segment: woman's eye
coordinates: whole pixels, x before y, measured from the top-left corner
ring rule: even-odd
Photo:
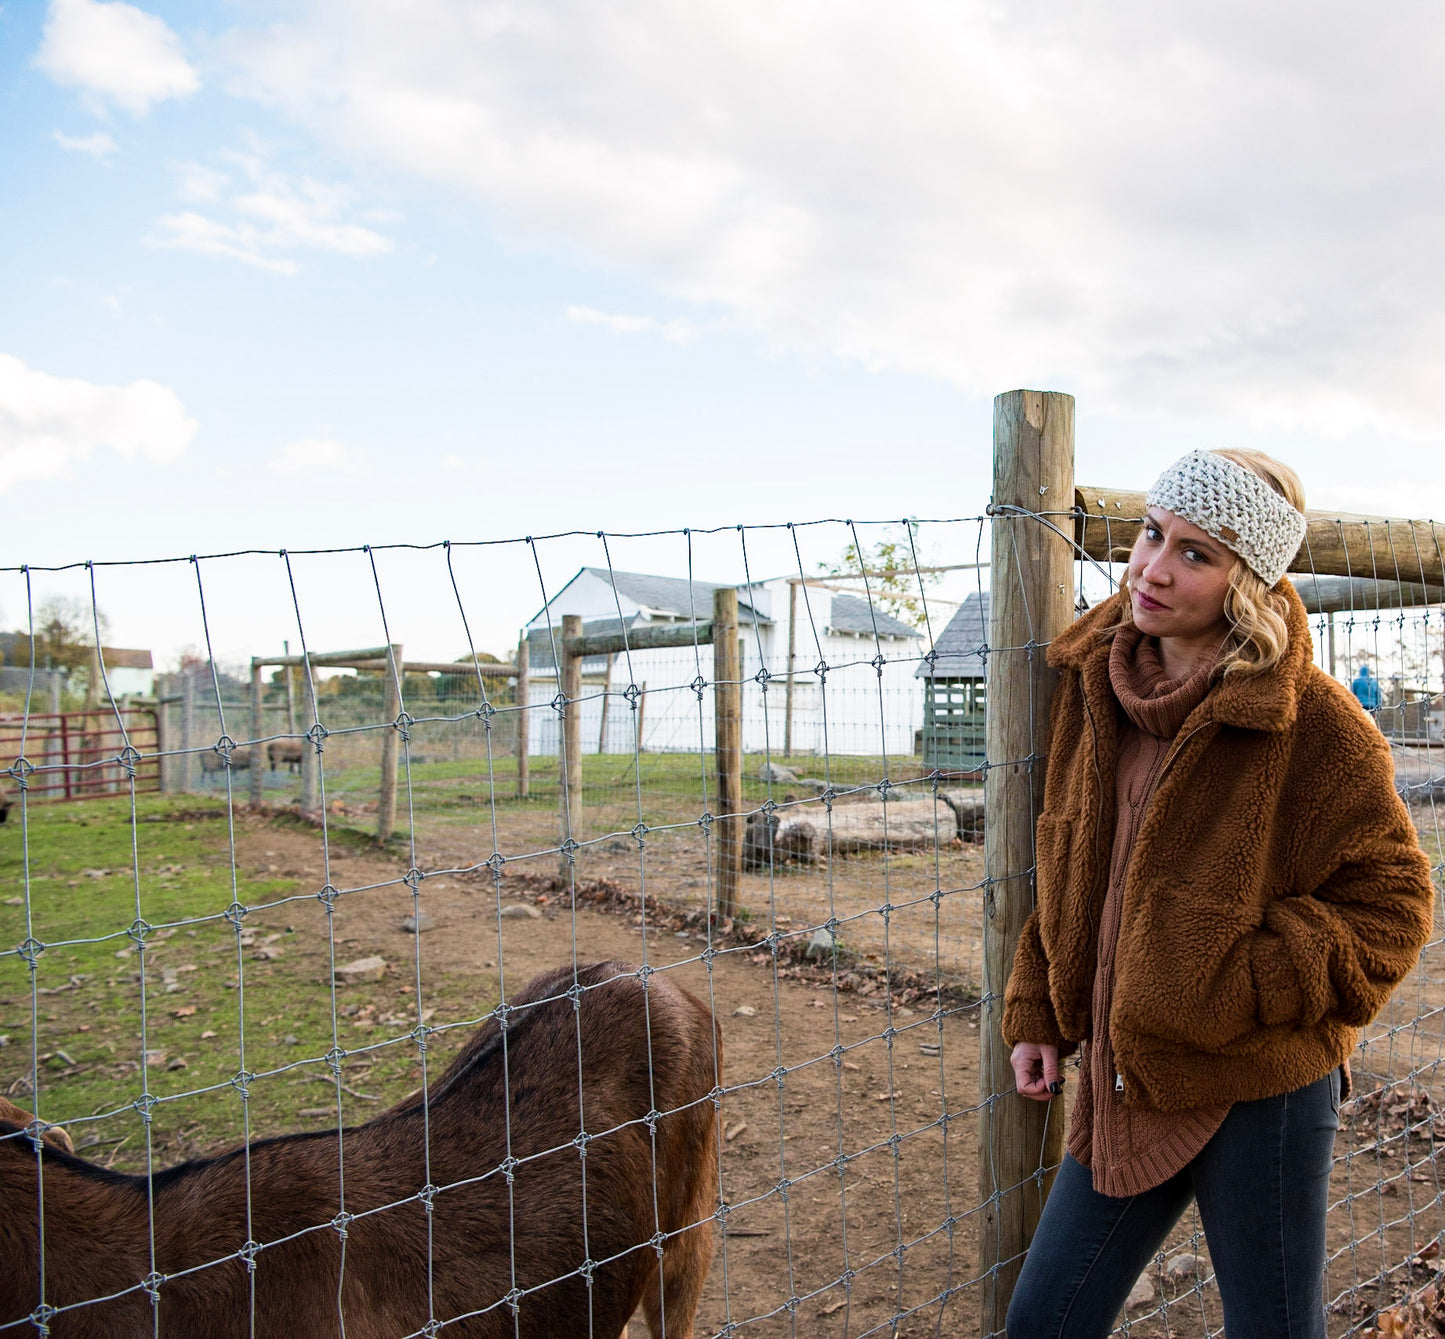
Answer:
[[[1201,551],[1196,549],[1185,549],[1186,556],[1191,562],[1198,563],[1207,563],[1209,560],[1207,555]]]

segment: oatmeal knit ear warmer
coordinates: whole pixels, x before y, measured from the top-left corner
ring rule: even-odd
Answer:
[[[1220,456],[1201,449],[1179,459],[1161,474],[1147,494],[1147,504],[1165,509],[1195,525],[1230,548],[1268,586],[1273,587],[1287,571],[1305,536],[1307,518],[1257,474]]]

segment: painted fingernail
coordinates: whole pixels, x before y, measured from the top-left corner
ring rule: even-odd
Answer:
[[[1053,1095],[1058,1095],[1062,1093],[1064,1089],[1064,1082],[1061,1080],[1055,1080],[1048,1085],[1049,1092]]]

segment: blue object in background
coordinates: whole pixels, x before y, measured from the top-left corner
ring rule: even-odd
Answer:
[[[1369,711],[1377,711],[1381,702],[1381,688],[1378,680],[1372,673],[1368,664],[1362,664],[1351,685],[1352,691],[1363,708]]]

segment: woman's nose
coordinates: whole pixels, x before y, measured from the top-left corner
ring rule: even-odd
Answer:
[[[1150,584],[1157,585],[1169,584],[1171,577],[1167,561],[1163,554],[1156,554],[1144,565],[1143,576]]]

